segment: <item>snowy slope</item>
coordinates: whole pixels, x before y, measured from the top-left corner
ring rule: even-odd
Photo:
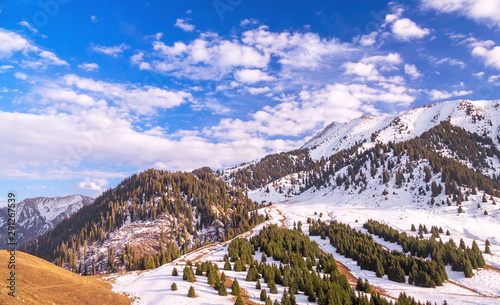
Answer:
[[[92,203],[94,199],[90,197],[81,195],[69,195],[71,196],[50,198],[44,197],[29,198],[19,202],[16,208],[16,215],[18,239],[18,244],[21,244],[29,238],[40,235],[50,230],[61,221],[64,217],[68,217],[75,212],[84,206]],[[7,208],[0,209],[0,225],[6,224],[7,219]],[[5,238],[1,238],[0,249],[6,249]],[[0,232],[0,236],[3,236],[4,232]]]
[[[367,175],[366,186],[344,188],[344,184],[338,187],[333,180],[330,186],[323,186],[319,189],[314,187],[302,193],[297,192],[299,186],[290,183],[291,175],[278,180],[274,185],[280,185],[283,192],[279,192],[277,187],[269,187],[269,194],[264,188],[249,192],[249,198],[259,202],[272,202],[287,217],[286,226],[292,228],[294,222],[300,221],[304,224],[304,231],[307,232],[307,218],[318,219],[325,221],[338,220],[366,233],[362,226],[367,220],[372,219],[391,226],[401,232],[416,236],[410,229],[413,223],[416,227],[421,225],[442,227],[445,233],[449,229],[450,237],[442,234],[441,238],[446,242],[451,237],[457,245],[462,238],[469,248],[474,240],[483,251],[486,239],[490,240],[492,255],[484,254],[487,268],[474,271],[476,275],[472,279],[465,278],[463,272],[454,272],[447,268],[450,279],[442,286],[432,289],[417,287],[412,285],[396,283],[385,278],[377,278],[374,272],[361,269],[354,260],[339,255],[329,242],[316,237],[310,238],[318,243],[323,251],[333,254],[336,260],[347,266],[355,277],[367,278],[371,284],[381,288],[390,296],[396,298],[402,291],[421,301],[432,300],[441,305],[445,299],[451,304],[500,304],[500,291],[497,284],[500,280],[500,225],[499,198],[494,198],[496,204],[491,200],[482,203],[483,192],[470,196],[461,204],[465,213],[457,213],[458,208],[455,203],[442,205],[442,201],[446,202],[447,197],[443,192],[435,198],[436,204],[428,204],[432,197],[428,191],[425,195],[419,191],[426,188],[424,168],[429,165],[429,161],[421,160],[412,163],[414,179],[407,180],[409,175],[405,174],[405,181],[401,187],[395,184],[394,174],[399,166],[389,171],[390,181],[384,185],[381,178],[382,167],[374,177]],[[374,240],[390,250],[402,251],[401,247],[395,243],[386,242],[381,238],[374,236]],[[433,181],[439,184],[441,179],[441,173],[433,175],[429,184]],[[342,168],[337,174],[347,174],[347,168]],[[405,164],[408,157],[403,157],[400,164]],[[430,234],[425,234],[424,238],[430,238]],[[471,189],[463,188],[464,192]],[[396,157],[391,157],[394,162]]]
[[[305,144],[302,148],[309,148],[311,157],[316,160],[329,156],[341,150],[349,148],[357,144],[364,143],[364,147],[368,148],[378,141],[385,143],[392,141],[399,142],[408,140],[418,136],[443,121],[448,120],[454,125],[463,128],[468,131],[482,135],[486,134],[500,148],[500,103],[496,101],[462,101],[458,100],[444,102],[412,109],[396,115],[380,117],[364,116],[346,123],[332,123]]]

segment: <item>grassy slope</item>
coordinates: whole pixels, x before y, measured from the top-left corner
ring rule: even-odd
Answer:
[[[8,269],[8,252],[4,250],[0,250],[0,274],[1,278],[0,293],[0,304],[15,304],[23,302],[29,304],[126,304],[130,304],[132,300],[111,291],[111,285],[94,277],[85,277],[77,275],[34,256],[18,251],[16,253],[16,301],[8,295],[7,280],[11,269]]]

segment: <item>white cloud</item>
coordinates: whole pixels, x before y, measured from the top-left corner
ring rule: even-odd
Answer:
[[[342,65],[341,68],[345,69],[344,75],[354,75],[360,77],[356,80],[363,81],[387,82],[396,83],[403,83],[404,79],[400,76],[385,77],[380,74],[379,69],[383,71],[389,71],[398,70],[398,65],[402,63],[402,60],[399,54],[395,53],[390,53],[385,56],[380,55],[368,57],[365,57],[356,63],[352,62],[347,62]]]
[[[481,72],[471,74],[474,76],[474,77],[482,79],[485,74],[482,70]]]
[[[75,186],[77,189],[86,190],[92,190],[101,193],[106,189],[104,188],[108,183],[107,179],[91,179],[87,178],[82,181],[76,184]]]
[[[430,34],[430,30],[426,28],[421,28],[413,21],[407,18],[403,18],[395,21],[394,22],[391,29],[396,38],[403,41],[409,41],[413,39],[420,39]]]
[[[416,79],[422,77],[422,76],[421,72],[420,74],[416,66],[412,64],[405,64],[404,68],[405,74],[409,75],[412,79]]]
[[[462,70],[465,66],[465,64],[464,62],[460,60],[447,57],[446,57],[437,61],[436,64],[441,64],[446,63],[450,65],[452,65],[459,66]]]
[[[250,18],[251,19],[245,19],[240,22],[240,26],[243,27],[245,27],[249,25],[255,25],[259,23],[259,20]]]
[[[93,52],[105,54],[110,56],[117,57],[123,53],[126,50],[130,49],[130,47],[123,43],[121,45],[108,47],[104,46],[91,44],[90,48]]]
[[[88,72],[92,71],[96,71],[99,70],[100,66],[96,63],[81,63],[83,64],[79,64],[78,67],[79,68],[83,70]]]
[[[500,0],[421,0],[424,9],[432,9],[442,13],[457,13],[470,19],[490,25],[500,26]]]
[[[274,107],[266,106],[253,114],[251,120],[243,121],[239,119],[224,119],[216,126],[204,130],[205,134],[221,140],[249,139],[273,136],[299,136],[305,133],[310,132],[328,124],[333,120],[343,122],[360,116],[369,109],[376,111],[372,104],[377,103],[385,103],[408,106],[415,100],[414,93],[405,87],[387,83],[373,86],[368,86],[364,84],[353,84],[347,85],[338,83],[315,90],[304,90],[297,95],[286,98]]]
[[[26,80],[27,79],[27,75],[24,73],[21,72],[17,72],[13,75],[17,78],[22,80]]]
[[[37,29],[32,27],[27,21],[23,21],[19,22],[19,24],[20,25],[26,28],[33,33],[36,34],[38,33],[38,30]]]
[[[233,72],[236,67],[251,68],[263,68],[267,66],[270,58],[255,49],[235,41],[229,41],[221,39],[217,34],[202,34],[199,38],[192,41],[187,45],[181,42],[177,42],[172,46],[168,46],[160,41],[153,42],[155,53],[150,55],[158,58],[151,61],[146,61],[144,54],[138,56],[133,59],[135,64],[141,67],[163,73],[169,73],[177,77],[186,77],[192,79],[206,79],[219,80]]]
[[[45,69],[48,65],[65,66],[70,65],[65,61],[60,59],[52,52],[43,49],[37,46],[32,44],[22,36],[16,33],[0,28],[0,59],[8,59],[16,53],[20,52],[24,59],[21,60],[21,65],[25,67],[36,69]],[[33,52],[37,56],[32,56]]]
[[[1,65],[0,68],[0,73],[4,73],[9,70],[13,68],[15,68],[11,65]]]
[[[239,82],[251,84],[262,81],[271,81],[275,79],[275,78],[260,70],[256,69],[242,69],[244,70],[239,70],[235,72],[235,79]]]
[[[250,94],[254,95],[258,95],[266,93],[270,91],[270,88],[267,86],[263,87],[248,87],[247,90]]]
[[[186,32],[192,32],[195,30],[195,26],[188,22],[192,20],[188,18],[180,18],[182,19],[177,19],[175,24],[174,27],[177,27],[181,29]]]
[[[96,15],[93,15],[91,16],[90,17],[92,23],[97,23],[98,21],[98,19]]]
[[[433,89],[433,90],[426,92],[429,94],[431,101],[448,99],[454,97],[469,95],[473,93],[473,91],[468,91],[464,90],[460,91],[456,91],[456,90],[451,92],[443,90],[439,90]]]
[[[472,55],[479,57],[483,59],[486,66],[493,67],[500,70],[500,46],[494,46],[494,42],[490,40],[491,41],[477,41],[471,44],[473,47],[472,51]]]
[[[63,81],[66,86],[74,87],[87,93],[96,95],[97,98],[113,101],[119,105],[123,110],[136,112],[141,115],[150,114],[154,113],[155,109],[165,109],[175,107],[185,102],[194,100],[191,94],[183,91],[170,91],[154,87],[148,86],[139,87],[135,85],[131,85],[116,83],[109,83],[101,81],[97,81],[87,78],[83,78],[72,74],[64,76]]]
[[[494,76],[490,76],[488,79],[488,82],[491,83],[496,83],[499,79],[500,81],[500,75],[492,75]]]
[[[68,66],[69,64],[65,61],[58,58],[53,52],[47,51],[43,51],[39,53],[39,56],[45,59],[48,63],[48,64],[60,66]]]
[[[0,28],[0,58],[9,58],[13,53],[21,51],[29,51],[31,47],[30,43],[24,38],[20,35],[16,33]]]

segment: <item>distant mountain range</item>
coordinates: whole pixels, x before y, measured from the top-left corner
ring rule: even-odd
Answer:
[[[29,198],[19,202],[16,208],[16,230],[18,246],[22,245],[28,239],[42,234],[52,229],[65,217],[69,217],[74,213],[84,206],[93,203],[94,199],[90,197],[81,195],[71,195],[64,197],[43,197]],[[8,209],[3,207],[0,211],[0,226],[4,227],[8,218]],[[7,233],[5,229],[0,232],[0,249],[7,249]]]

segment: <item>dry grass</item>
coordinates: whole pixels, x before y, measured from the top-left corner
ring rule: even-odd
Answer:
[[[16,250],[16,299],[8,296],[7,279],[11,269],[8,269],[8,252],[4,250],[0,250],[0,272],[2,284],[0,290],[0,304],[110,304],[115,305],[130,304],[131,300],[124,296],[111,291],[111,285],[94,277],[77,275],[34,256]]]

